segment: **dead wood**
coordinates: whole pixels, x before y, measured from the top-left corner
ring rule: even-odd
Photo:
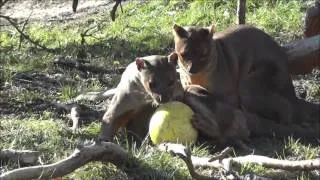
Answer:
[[[209,158],[209,162],[211,162],[217,160],[221,160],[225,158],[230,155],[233,151],[233,149],[229,147],[226,148],[217,155],[213,157],[212,156],[210,160]]]
[[[320,170],[320,158],[308,160],[296,160],[298,161],[284,160],[271,158],[259,155],[250,155],[220,159],[210,162],[209,162],[211,158],[205,157],[190,156],[191,161],[187,159],[189,159],[188,148],[183,145],[179,144],[166,143],[159,145],[159,149],[165,151],[173,153],[177,155],[184,160],[187,165],[191,175],[195,172],[194,167],[203,167],[222,168],[228,171],[234,170],[235,165],[240,166],[244,165],[249,164],[259,165],[267,168],[280,169],[290,171],[305,171]],[[212,176],[208,178],[213,178]]]
[[[193,178],[199,180],[212,180],[216,179],[216,178],[199,174],[195,171],[194,162],[193,164],[191,153],[189,148],[187,148],[181,144],[163,143],[165,144],[160,144],[158,147],[160,150],[172,153],[175,155],[176,155],[182,159],[186,164],[190,174],[192,177]]]
[[[290,61],[304,57],[320,49],[320,35],[316,35],[318,36],[315,36],[307,38],[300,40],[293,41],[283,46],[287,53]]]
[[[283,46],[283,47],[288,55],[289,61],[289,66],[291,74],[302,74],[311,72],[313,68],[319,68],[320,66],[320,35],[319,35],[311,37],[300,40],[293,41]]]
[[[0,151],[0,161],[9,161],[7,160],[14,161],[18,161],[19,163],[26,164],[34,164],[38,161],[40,154],[38,151],[22,150],[4,149]]]
[[[117,73],[122,74],[125,69],[125,67],[121,67],[117,68],[107,69],[104,67],[95,66],[91,65],[85,64],[80,60],[67,60],[63,57],[60,56],[56,57],[53,63],[58,66],[68,69],[76,69],[83,72],[89,72],[99,74],[104,74]]]
[[[0,8],[6,4],[9,0],[0,0]]]
[[[313,36],[318,35],[320,34],[320,1],[315,1],[315,2],[314,6],[309,7],[306,12],[305,20],[304,33],[305,37],[309,37]]]
[[[21,168],[6,172],[0,176],[0,180],[8,180],[13,179],[17,180],[24,179],[45,179],[61,177],[66,175],[72,172],[76,169],[90,162],[95,161],[99,161],[103,163],[111,163],[121,169],[124,164],[128,158],[127,153],[119,146],[113,143],[109,142],[104,142],[101,144],[95,144],[77,149],[67,158],[58,162],[52,164],[35,166]]]

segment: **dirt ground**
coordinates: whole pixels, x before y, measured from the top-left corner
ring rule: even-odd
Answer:
[[[21,0],[17,1],[8,1],[5,5],[1,10],[1,14],[4,15],[19,19],[27,19],[30,15],[30,20],[35,21],[49,22],[53,21],[66,20],[72,20],[80,18],[89,14],[94,14],[100,11],[109,11],[112,7],[114,3],[112,0],[90,0],[82,1],[80,0],[78,5],[77,12],[73,14],[72,7],[72,0],[60,1],[62,0],[53,1],[55,0],[42,0],[44,1],[36,0]]]

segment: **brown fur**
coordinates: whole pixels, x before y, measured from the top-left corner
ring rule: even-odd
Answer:
[[[186,88],[183,100],[185,104],[189,105],[194,112],[194,116],[192,122],[194,127],[199,131],[200,135],[206,139],[212,140],[216,140],[217,143],[222,145],[240,141],[245,140],[249,137],[249,130],[246,124],[246,118],[239,109],[237,110],[229,105],[224,103],[220,101],[215,97],[210,94],[207,90],[200,86],[195,85],[191,85]]]
[[[175,42],[175,50],[178,56],[178,64],[180,68],[180,76],[182,84],[185,88],[191,84],[197,84],[202,86],[208,90],[208,92],[219,98],[225,103],[250,113],[256,114],[262,117],[275,120],[282,123],[289,123],[293,121],[312,120],[311,113],[319,112],[319,106],[300,100],[296,97],[290,74],[289,75],[287,56],[280,46],[268,35],[259,29],[245,25],[236,26],[220,33],[214,33],[215,27],[181,27],[174,24],[173,31]]]
[[[270,137],[285,138],[289,136],[293,136],[297,138],[301,138],[313,141],[320,135],[320,131],[318,126],[312,127],[303,127],[296,125],[285,125],[271,121],[252,113],[242,111],[222,102],[216,97],[211,94],[205,89],[200,86],[195,85],[191,85],[186,88],[185,95],[183,99],[183,102],[189,105],[195,113],[193,120],[193,125],[199,132],[202,138],[210,142],[214,139],[215,145],[233,145],[243,147],[244,141],[247,141],[249,137]]]
[[[179,88],[177,81],[177,73],[175,67],[176,64],[169,59],[173,58],[176,59],[175,54],[171,56],[160,56],[156,55],[139,58],[128,66],[122,75],[120,82],[117,87],[117,91],[112,100],[110,105],[103,118],[99,140],[111,141],[119,128],[127,126],[129,124],[132,129],[140,134],[138,131],[142,132],[146,132],[145,127],[146,122],[145,120],[149,118],[151,113],[147,113],[150,115],[145,117],[142,113],[142,110],[147,110],[152,113],[152,109],[160,103],[164,103],[170,100],[177,94],[182,94],[182,87]],[[138,121],[136,126],[133,121]],[[135,128],[141,125],[141,129]]]

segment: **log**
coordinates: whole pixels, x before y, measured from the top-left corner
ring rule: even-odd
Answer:
[[[319,68],[320,66],[320,35],[319,35],[311,37],[300,40],[293,41],[283,46],[283,47],[288,55],[290,73],[293,74],[302,74],[309,73],[315,68]]]
[[[315,68],[319,68],[320,64],[320,35],[317,35],[312,37],[300,40],[294,41],[291,42],[283,46],[283,47],[288,55],[289,61],[289,65],[290,73],[293,74],[302,74],[309,73]]]
[[[16,179],[14,180],[35,179],[49,179],[54,178],[61,177],[68,174],[72,172],[76,169],[90,162],[95,161],[99,161],[103,163],[111,163],[115,165],[120,169],[126,162],[128,158],[127,153],[119,146],[113,143],[109,142],[104,142],[100,144],[95,144],[88,146],[82,147],[81,149],[77,149],[67,158],[56,163],[45,165],[26,167],[13,170],[0,175],[0,180],[9,180]]]
[[[320,1],[316,1],[314,6],[308,8],[306,12],[305,22],[305,26],[304,33],[305,37],[309,37],[313,36],[318,35],[320,34]]]
[[[0,151],[0,161],[8,161],[6,160],[14,161],[18,161],[19,163],[26,164],[34,164],[38,161],[40,154],[41,153],[37,151],[23,150],[22,150],[4,149]]]
[[[305,39],[291,42],[283,47],[291,50],[287,52],[289,56],[289,66],[291,74],[304,74],[309,73],[315,68],[319,69],[320,63],[320,41],[319,37],[320,33],[320,1],[315,1],[314,6],[308,8],[306,12],[304,28],[304,37],[308,39]]]

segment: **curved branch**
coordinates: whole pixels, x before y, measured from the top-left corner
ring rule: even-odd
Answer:
[[[100,144],[95,144],[77,149],[68,157],[65,159],[55,163],[47,165],[34,166],[16,169],[5,173],[0,175],[0,179],[2,180],[17,179],[15,180],[26,179],[31,179],[40,178],[45,179],[52,178],[61,177],[68,174],[72,172],[76,169],[90,162],[95,161],[100,161],[104,163],[110,162],[118,167],[122,167],[122,166],[126,161],[128,157],[126,152],[119,146],[113,143],[109,142],[104,142]]]

